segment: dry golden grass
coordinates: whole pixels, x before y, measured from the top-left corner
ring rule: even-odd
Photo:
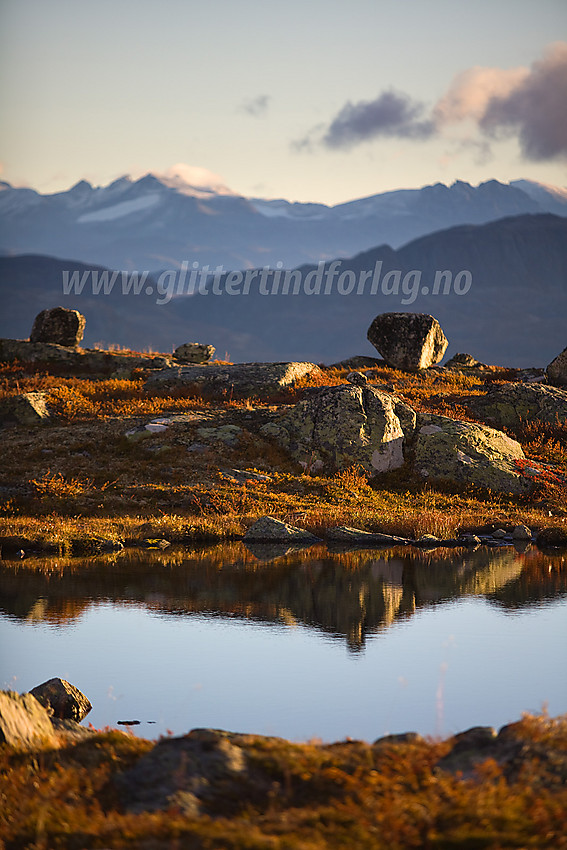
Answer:
[[[422,741],[374,748],[362,742],[291,744],[281,739],[247,736],[243,744],[251,765],[269,781],[268,789],[235,799],[234,795],[214,801],[205,815],[191,816],[174,807],[166,811],[129,813],[123,810],[112,780],[150,750],[153,743],[114,731],[105,731],[76,746],[47,747],[25,752],[6,747],[0,749],[0,832],[5,850],[74,850],[78,848],[132,848],[150,850],[165,848],[230,848],[234,850],[332,850],[403,850],[420,847],[435,850],[513,847],[561,849],[567,847],[567,790],[560,774],[567,752],[567,719],[526,716],[516,726],[516,734],[525,746],[524,763],[511,771],[490,758],[480,763],[469,779],[436,769],[437,762],[450,750],[451,741]]]
[[[340,524],[414,537],[428,532],[445,538],[492,523],[523,523],[536,528],[557,524],[567,517],[566,485],[543,475],[531,500],[500,496],[469,489],[462,491],[422,483],[403,469],[370,483],[354,468],[329,478],[307,475],[271,442],[260,438],[257,431],[276,403],[293,404],[308,386],[344,383],[348,371],[336,369],[304,378],[296,387],[282,392],[280,399],[208,401],[192,390],[146,392],[142,373],[130,380],[56,376],[40,365],[5,364],[0,367],[0,396],[39,390],[47,393],[48,403],[57,416],[55,423],[36,429],[5,429],[2,480],[9,493],[0,504],[0,534],[9,537],[22,537],[37,544],[61,544],[82,534],[136,540],[145,526],[144,536],[163,536],[175,540],[225,538],[242,534],[257,517],[267,514],[290,520],[315,532]],[[385,387],[418,409],[471,418],[463,403],[467,396],[483,391],[481,378],[457,373],[403,373],[382,366],[366,370],[375,385]],[[528,424],[513,434],[522,444],[529,458],[567,470],[567,425]],[[182,412],[188,416],[186,424],[132,444],[124,433],[160,414]],[[189,451],[191,444],[200,443],[199,428],[236,423],[242,430],[235,448],[213,439],[205,442],[202,453]],[[223,479],[220,470],[231,467],[260,470],[272,476],[268,484],[239,486]]]

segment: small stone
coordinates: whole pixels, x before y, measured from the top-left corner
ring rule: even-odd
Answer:
[[[445,364],[445,368],[461,367],[472,368],[487,368],[485,364],[478,360],[468,353],[457,353]]]
[[[214,346],[206,344],[194,343],[185,343],[174,350],[174,358],[180,362],[187,363],[203,364],[208,362],[213,356],[216,350]]]
[[[507,536],[507,532],[503,529],[499,528],[500,529],[496,529],[492,534],[492,537],[496,539],[502,539],[506,537]]]
[[[466,534],[468,535],[463,535],[458,539],[462,544],[468,547],[474,547],[480,545],[482,541],[479,537],[473,534]]]
[[[350,383],[357,386],[365,386],[368,380],[367,376],[362,373],[358,371],[353,371],[346,376],[346,380]]]
[[[426,547],[436,548],[441,541],[436,536],[431,534],[425,533],[418,538],[414,541],[415,545]]]
[[[373,742],[372,747],[380,747],[392,745],[398,745],[402,744],[415,743],[422,740],[422,737],[416,732],[405,732],[407,733],[391,734],[382,737]]]
[[[532,533],[530,528],[525,525],[518,525],[513,529],[512,536],[514,540],[532,540]]]

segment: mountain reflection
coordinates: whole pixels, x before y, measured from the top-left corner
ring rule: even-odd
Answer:
[[[0,562],[0,612],[18,620],[64,625],[76,620],[91,605],[98,602],[143,606],[163,616],[214,615],[288,624],[303,624],[344,640],[353,652],[362,649],[367,636],[388,628],[394,621],[411,616],[415,609],[466,596],[482,596],[501,606],[514,609],[567,594],[566,555],[545,555],[533,549],[522,554],[511,548],[424,552],[405,548],[340,552],[331,552],[323,545],[300,551],[256,549],[252,552],[239,543],[198,550],[127,551],[95,559],[42,558],[21,563]]]

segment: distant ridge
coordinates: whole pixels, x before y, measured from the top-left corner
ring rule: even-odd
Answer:
[[[382,261],[382,275],[393,269],[403,275],[412,270],[420,270],[422,286],[430,284],[437,270],[449,270],[453,276],[466,269],[473,277],[466,295],[419,295],[410,303],[404,303],[403,294],[347,295],[262,295],[252,286],[249,295],[195,295],[156,305],[156,275],[145,283],[153,289],[152,295],[121,295],[119,286],[109,295],[91,295],[87,287],[81,296],[62,296],[62,272],[71,268],[81,273],[94,267],[43,256],[0,257],[0,298],[5,308],[0,317],[0,336],[27,338],[36,313],[46,307],[61,305],[81,310],[87,317],[85,345],[116,343],[137,349],[169,352],[180,343],[195,341],[214,344],[220,357],[227,353],[234,362],[256,360],[305,360],[328,363],[356,354],[376,354],[366,339],[367,328],[376,314],[389,311],[424,312],[437,316],[450,342],[446,357],[465,350],[484,362],[510,366],[546,366],[567,344],[565,324],[567,313],[567,219],[548,214],[513,217],[482,225],[462,225],[419,238],[396,251],[385,245],[341,261],[340,272],[350,270],[357,276]],[[303,278],[317,266],[302,266]]]

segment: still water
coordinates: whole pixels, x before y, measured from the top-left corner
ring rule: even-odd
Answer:
[[[86,720],[98,728],[136,719],[135,733],[152,738],[170,731],[178,735],[200,726],[284,736],[293,740],[359,738],[371,741],[383,734],[415,730],[423,734],[446,735],[478,724],[500,726],[519,718],[521,712],[547,709],[552,716],[567,711],[567,557],[530,551],[521,554],[510,547],[459,554],[402,549],[341,552],[319,547],[297,552],[235,544],[201,551],[125,552],[96,559],[40,559],[21,563],[0,561],[0,687],[24,691],[55,675],[71,681],[89,697],[94,708]]]

